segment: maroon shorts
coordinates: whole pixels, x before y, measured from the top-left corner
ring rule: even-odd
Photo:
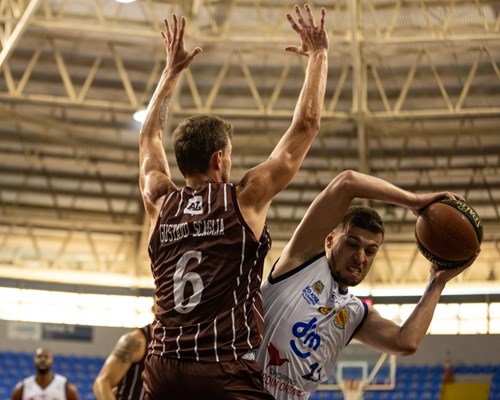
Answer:
[[[174,359],[148,355],[142,376],[145,390],[145,400],[197,400],[273,400],[273,396],[264,389],[262,378],[262,369],[256,361],[241,359],[234,361],[211,363]]]

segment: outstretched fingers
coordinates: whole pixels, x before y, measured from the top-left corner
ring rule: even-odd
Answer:
[[[287,13],[286,16],[291,26],[294,31],[300,34],[301,32],[301,30],[291,15]],[[297,5],[296,7],[298,7]]]
[[[174,13],[172,17],[173,21],[173,31],[170,25],[168,19],[164,19],[165,29],[161,34],[164,39],[169,44],[176,42],[183,39],[184,32],[185,28],[185,18],[183,17],[181,18],[180,27],[179,26],[179,21],[177,15]]]
[[[188,67],[197,54],[203,50],[199,47],[197,47],[190,51],[185,48],[185,40],[184,36],[186,31],[186,27],[187,23],[185,17],[179,17],[174,13],[170,22],[166,19],[164,20],[165,28],[161,33],[166,47],[166,68],[177,73]]]
[[[165,19],[164,22],[165,26],[165,30],[161,32],[161,35],[168,45],[169,44],[172,42],[172,34],[169,23],[167,19]]]
[[[309,4],[304,4],[304,10],[305,14],[301,11],[301,7],[297,5],[294,6],[295,18],[290,14],[286,14],[288,20],[293,30],[300,36],[301,42],[301,46],[289,46],[285,48],[285,51],[290,51],[307,56],[317,51],[321,50],[328,49],[328,37],[325,29],[326,11],[324,7],[321,8],[320,19],[320,25],[317,24],[313,14],[312,9]]]
[[[308,17],[309,25],[309,26],[313,27],[317,27],[312,11],[309,5],[307,4],[305,4],[304,7],[306,11]]]
[[[321,29],[323,32],[325,28],[326,10],[323,6],[321,9],[320,30]]]
[[[294,8],[297,18],[297,20],[301,27],[303,28],[307,26],[303,17],[302,14],[300,7],[297,5],[295,5]],[[309,6],[307,4],[306,7],[306,11]],[[309,11],[310,13],[310,8]]]
[[[174,25],[173,32],[173,40],[176,41],[177,41],[178,37],[178,19],[176,14],[172,14],[174,15],[172,16]]]

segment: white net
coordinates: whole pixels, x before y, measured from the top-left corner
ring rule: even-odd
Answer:
[[[363,381],[354,379],[342,379],[339,383],[339,387],[340,387],[344,396],[344,400],[363,400]]]

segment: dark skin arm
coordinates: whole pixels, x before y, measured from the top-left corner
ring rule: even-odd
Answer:
[[[79,400],[78,393],[77,389],[75,385],[68,382],[66,384],[66,396],[67,400]]]
[[[22,400],[23,388],[23,384],[24,383],[20,382],[18,383],[17,383],[13,391],[11,396],[11,400]]]

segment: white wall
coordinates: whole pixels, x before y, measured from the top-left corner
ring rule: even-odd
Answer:
[[[421,365],[426,364],[430,365],[441,364],[446,360],[446,352],[450,350],[452,364],[472,364],[476,363],[483,364],[500,364],[500,335],[429,335],[425,337],[419,349],[414,355],[406,357],[397,357],[398,364],[415,365]]]
[[[92,339],[90,342],[78,341],[46,340],[20,339],[19,336],[13,337],[12,333],[8,333],[13,321],[0,320],[0,351],[34,352],[37,347],[45,347],[51,350],[55,354],[75,355],[96,356],[107,356],[111,351],[119,337],[130,329],[113,327],[91,327]]]

